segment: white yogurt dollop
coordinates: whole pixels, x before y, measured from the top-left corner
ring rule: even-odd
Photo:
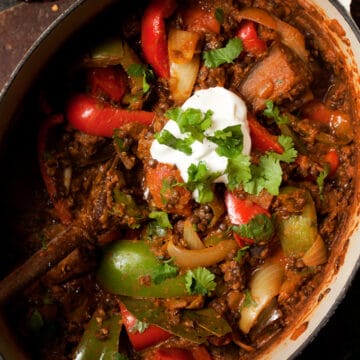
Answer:
[[[230,126],[241,125],[241,129],[243,134],[243,155],[249,155],[251,148],[251,142],[247,118],[247,109],[244,101],[234,93],[222,87],[215,87],[197,91],[181,106],[184,111],[189,108],[198,109],[205,113],[209,110],[213,111],[212,120],[212,126],[205,131],[205,135],[214,135],[215,131],[224,129]],[[228,158],[218,155],[215,150],[218,146],[205,138],[203,142],[195,141],[191,146],[192,150],[192,154],[188,155],[178,150],[173,149],[154,140],[150,150],[152,158],[160,162],[176,165],[179,170],[184,181],[188,182],[188,169],[191,164],[197,164],[202,160],[211,172],[217,172],[224,173],[226,169]],[[169,120],[164,127],[168,131],[178,138],[184,139],[187,134],[181,134],[179,127],[175,121]],[[227,175],[225,173],[214,181],[227,183]]]

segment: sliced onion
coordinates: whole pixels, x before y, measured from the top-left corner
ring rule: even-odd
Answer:
[[[328,254],[326,246],[321,236],[319,234],[313,244],[307,251],[302,258],[302,260],[306,266],[315,266],[323,264],[327,262]]]
[[[184,220],[184,225],[183,236],[185,241],[188,246],[188,248],[193,250],[197,249],[201,249],[205,248],[205,246],[198,235],[193,226],[193,225],[189,219]]]
[[[276,30],[277,27],[276,22],[274,18],[271,14],[264,10],[259,8],[246,8],[237,13],[237,16],[238,20],[244,19],[253,21],[269,28]]]
[[[178,104],[181,104],[187,99],[191,96],[195,82],[196,82],[200,64],[200,56],[196,54],[190,62],[181,64],[173,62],[170,62],[170,73],[169,86],[172,99]]]
[[[281,38],[281,42],[287,46],[305,62],[309,61],[308,60],[308,52],[305,46],[305,39],[302,33],[296,28],[292,26],[285,22],[284,22],[277,18],[275,18],[276,24],[276,29],[279,34]]]
[[[198,33],[194,32],[181,30],[177,29],[170,29],[168,36],[168,49],[169,59],[171,63],[181,64],[190,62],[193,58],[195,53],[198,53],[198,45],[200,37]]]
[[[243,333],[247,334],[256,322],[260,314],[270,303],[274,297],[278,294],[283,281],[284,274],[284,270],[283,266],[275,262],[269,261],[264,264],[254,273],[250,282],[250,293],[254,302],[248,306],[243,306],[240,312],[239,328]]]
[[[303,35],[298,29],[294,27],[274,16],[262,9],[256,8],[246,8],[241,11],[237,14],[239,19],[245,19],[253,21],[272,29],[276,31],[280,36],[281,42],[290,48],[295,53],[305,62],[308,60],[308,53],[305,46],[305,40]]]
[[[237,243],[233,240],[225,240],[214,246],[205,248],[203,249],[191,250],[179,247],[170,240],[167,247],[167,250],[170,256],[178,266],[184,268],[188,268],[205,267],[213,265],[225,259],[228,255],[230,253],[237,249]]]

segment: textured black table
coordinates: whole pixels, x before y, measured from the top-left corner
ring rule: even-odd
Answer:
[[[20,0],[0,0],[0,45],[0,57],[1,61],[0,84],[1,89],[8,78],[9,74],[13,69],[22,56],[44,29],[60,14],[61,10],[71,4],[72,0],[59,0],[52,3],[37,2],[30,5],[26,4],[20,4]],[[310,360],[314,359],[335,360],[360,360],[360,271],[354,278],[350,288],[345,297],[327,323],[319,332],[315,338],[303,351],[295,360]],[[352,4],[352,13],[354,18],[360,27],[360,0],[355,0]],[[36,14],[40,11],[44,12],[41,19],[36,19],[32,24],[30,29],[27,29],[28,25],[22,21],[26,17],[34,19],[30,14],[35,11]],[[59,5],[59,9],[55,12],[51,7],[52,4]],[[22,41],[18,41],[18,36],[22,36]],[[16,6],[9,9],[12,4]]]

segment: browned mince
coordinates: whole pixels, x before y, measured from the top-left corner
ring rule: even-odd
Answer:
[[[316,98],[333,110],[339,110],[349,114],[350,102],[346,76],[341,70],[341,63],[327,37],[294,1],[236,0],[214,0],[215,8],[224,8],[225,16],[220,34],[204,33],[202,48],[208,50],[223,46],[239,26],[238,11],[244,7],[255,6],[269,11],[283,20],[299,28],[305,36],[311,59],[306,65],[291,49],[280,43],[274,31],[262,25],[258,27],[259,36],[272,44],[266,53],[259,56],[245,54],[232,63],[211,69],[201,64],[194,90],[222,85],[245,98],[249,109],[257,114],[258,120],[274,134],[280,135],[279,127],[262,115],[264,100],[258,98],[257,80],[264,71],[269,78],[286,73],[283,86],[278,93],[268,93],[282,112],[288,114],[290,121],[289,127],[301,145],[297,162],[283,165],[283,182],[301,189],[294,194],[275,196],[265,192],[258,196],[252,196],[239,189],[235,193],[241,197],[248,198],[266,208],[272,213],[284,218],[302,211],[304,204],[304,191],[309,191],[315,202],[318,219],[318,230],[330,252],[338,238],[340,229],[344,224],[353,192],[354,152],[351,133],[341,134],[341,138],[307,119],[299,117],[299,108],[308,101],[307,95],[310,88]],[[95,276],[101,247],[113,240],[112,232],[119,237],[136,238],[141,234],[140,230],[129,229],[128,225],[136,221],[132,215],[125,213],[115,221],[109,210],[113,205],[112,193],[115,187],[120,189],[148,208],[152,200],[143,198],[144,167],[157,165],[149,156],[149,148],[155,132],[160,130],[166,120],[163,113],[173,105],[166,80],[155,80],[145,107],[158,113],[153,129],[137,125],[130,125],[118,130],[117,136],[125,142],[127,151],[120,151],[113,140],[85,134],[66,125],[57,127],[51,134],[51,141],[48,145],[49,159],[46,163],[48,173],[56,182],[61,198],[65,199],[74,218],[86,219],[88,207],[84,208],[90,193],[103,193],[102,183],[96,180],[102,165],[111,163],[103,202],[94,203],[93,209],[100,214],[101,230],[97,237],[81,246],[23,292],[8,307],[8,314],[23,346],[37,359],[70,359],[81,337],[86,324],[96,309],[101,309],[103,315],[118,306],[116,295],[108,294],[97,284]],[[255,326],[247,336],[238,331],[239,306],[244,299],[252,271],[262,264],[280,245],[276,237],[267,244],[251,246],[240,262],[230,258],[210,268],[222,281],[222,290],[218,296],[206,300],[216,311],[227,319],[234,330],[233,337],[209,338],[207,346],[214,359],[234,359],[249,354],[245,345],[257,350],[270,343],[291,321],[322,280],[324,265],[313,267],[310,272],[300,260],[289,259],[286,267],[296,274],[303,274],[288,296],[279,297],[274,307],[275,321]],[[4,258],[3,274],[43,246],[63,228],[43,187],[34,157],[35,147],[29,138],[26,125],[24,129],[19,129],[15,136],[13,157],[20,168],[14,169],[11,182],[6,185],[11,199],[8,239],[12,239],[11,250]],[[62,112],[68,90],[82,88],[82,71],[72,68],[54,80],[62,83],[56,84],[43,81],[36,88],[36,94],[46,92],[56,111]],[[230,220],[225,213],[214,225],[211,221],[214,215],[210,207],[193,202],[190,219],[201,237],[226,233]],[[340,163],[337,172],[325,180],[322,194],[315,180],[324,169],[318,160],[330,149],[335,149],[339,155]],[[139,42],[140,16],[123,16],[124,22],[122,35],[138,52]],[[189,299],[165,299],[170,323],[178,322],[178,309],[189,305]],[[36,128],[43,116],[35,103],[37,95],[32,97],[23,114],[25,122],[35,121],[32,126]],[[184,216],[171,213],[172,235],[183,245],[181,238],[184,225]],[[32,329],[29,322],[35,311],[41,315],[45,325],[40,331]],[[163,239],[157,239],[153,242],[155,254],[167,256]],[[72,168],[71,182],[68,188],[64,187],[63,174],[65,168]],[[184,339],[174,338],[166,346],[185,347],[189,345]],[[131,358],[150,359],[148,350],[141,354],[132,352]],[[181,28],[181,20],[176,14],[167,21]],[[180,195],[175,191],[171,194],[170,205],[177,205]],[[223,195],[224,186],[217,185],[217,193]],[[28,180],[25,186],[20,184],[25,175]],[[197,306],[201,306],[203,299],[198,299]],[[258,154],[251,154],[255,162]],[[326,139],[319,142],[319,135]],[[53,90],[58,84],[61,89]]]

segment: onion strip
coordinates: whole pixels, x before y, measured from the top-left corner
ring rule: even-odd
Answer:
[[[290,48],[295,53],[305,62],[309,61],[308,60],[308,52],[305,46],[305,40],[303,34],[296,28],[286,23],[262,9],[256,8],[246,8],[237,13],[237,18],[241,20],[241,19],[245,19],[253,21],[271,29],[275,30],[279,35],[282,43]]]
[[[240,330],[245,334],[249,333],[250,329],[254,326],[259,315],[270,303],[273,298],[279,293],[283,281],[284,273],[284,267],[278,263],[268,261],[259,268],[254,274],[250,282],[250,292],[253,302],[248,306],[243,306],[240,312],[241,318],[240,316],[239,326]]]
[[[203,249],[191,250],[180,247],[174,244],[171,239],[168,243],[167,250],[169,254],[174,260],[175,264],[182,268],[188,268],[205,267],[213,265],[223,260],[232,252],[237,249],[237,243],[233,240],[226,240],[222,241],[215,246],[209,247]]]

